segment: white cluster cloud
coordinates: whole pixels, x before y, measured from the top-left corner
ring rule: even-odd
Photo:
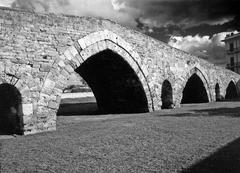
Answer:
[[[126,8],[126,2],[121,2],[118,0],[111,0],[112,5],[114,10],[119,11]]]
[[[11,4],[15,1],[13,0],[0,0],[0,6],[7,7],[11,7]]]
[[[60,12],[70,14],[81,16],[89,16],[100,17],[112,20],[122,24],[134,27],[136,26],[135,17],[135,11],[134,11],[128,7],[126,5],[125,1],[119,0],[72,0],[68,0],[69,4],[68,6],[64,6],[62,11]]]
[[[179,49],[193,54],[201,57],[219,65],[225,65],[226,61],[225,52],[225,48],[224,50],[225,43],[221,41],[226,37],[227,33],[228,34],[232,32],[224,32],[216,34],[215,33],[212,37],[206,36],[202,36],[202,37],[198,35],[194,36],[184,36],[186,37],[178,36],[172,36],[169,41],[168,44],[171,46]],[[234,31],[235,34],[238,31]]]
[[[82,16],[88,16],[99,17],[103,18],[110,19],[119,23],[130,26],[135,27],[136,25],[135,19],[137,11],[136,9],[133,9],[127,6],[125,0],[0,0],[0,6],[20,8],[25,9],[30,11],[43,12],[61,13]]]

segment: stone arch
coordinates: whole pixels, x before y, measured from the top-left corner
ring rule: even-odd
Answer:
[[[3,85],[6,91],[7,89],[9,93],[14,92],[16,93],[10,96],[15,98],[18,92],[21,97],[21,103],[18,104],[17,113],[20,123],[20,131],[16,132],[19,134],[28,134],[27,130],[28,131],[30,132],[29,128],[32,128],[32,125],[28,123],[31,121],[32,121],[33,115],[34,114],[33,107],[33,97],[28,83],[26,83],[30,81],[23,80],[21,76],[23,75],[24,76],[23,74],[19,74],[17,77],[14,73],[9,74],[11,73],[6,74],[5,72],[0,79],[0,85]]]
[[[34,116],[33,117],[34,111],[34,106],[33,99],[37,100],[37,99],[39,95],[37,94],[33,95],[31,90],[30,87],[37,87],[33,85],[37,85],[39,84],[35,83],[31,74],[31,67],[27,65],[21,64],[21,65],[14,63],[10,61],[3,61],[0,65],[1,73],[0,80],[0,84],[5,87],[3,87],[3,91],[4,89],[10,93],[16,93],[11,95],[11,97],[16,97],[17,93],[22,96],[21,97],[21,103],[16,105],[20,106],[19,107],[17,111],[17,113],[21,117],[18,117],[20,122],[20,130],[22,134],[28,134],[32,130],[33,126],[30,122],[33,122]]]
[[[78,40],[76,44],[67,49],[60,57],[60,59],[56,60],[43,85],[42,94],[51,93],[55,91],[54,95],[56,96],[55,99],[48,100],[48,104],[40,104],[41,107],[48,108],[48,110],[54,110],[55,114],[58,108],[60,101],[59,97],[61,96],[62,90],[70,73],[76,72],[77,68],[92,57],[97,55],[102,52],[111,50],[110,51],[119,56],[123,59],[126,64],[128,64],[136,75],[140,82],[143,90],[146,96],[147,104],[149,111],[153,111],[153,103],[150,90],[147,79],[148,71],[146,67],[142,62],[141,58],[139,56],[136,52],[132,50],[131,46],[120,37],[113,33],[105,30],[105,31],[96,32],[88,35]],[[44,97],[40,96],[40,100],[44,100]]]
[[[238,96],[236,84],[234,80],[231,80],[228,84],[227,89],[226,87],[226,92],[225,99],[228,100],[236,99]]]
[[[20,92],[14,85],[7,83],[1,83],[0,86],[0,134],[23,134],[23,118],[22,101],[22,97]]]
[[[167,80],[164,80],[163,85],[162,83],[161,97],[162,103],[162,107],[160,108],[164,109],[168,109],[173,108],[173,91],[171,83]]]
[[[75,70],[88,84],[92,90],[96,98],[99,109],[104,112],[116,113],[135,112],[143,112],[148,111],[148,107],[147,100],[143,87],[136,73],[124,59],[119,55],[115,52],[109,49],[107,49],[92,56],[86,60]]]
[[[190,70],[190,72],[186,75],[186,79],[187,79],[182,86],[184,87],[181,90],[182,96],[181,101],[182,99],[181,103],[183,100],[185,88],[187,85],[190,79],[196,78],[196,79],[202,87],[203,91],[207,93],[203,93],[206,97],[202,96],[204,97],[202,101],[203,102],[210,102],[208,101],[212,100],[211,93],[210,95],[210,90],[209,83],[206,78],[200,70],[196,67],[194,67],[194,68]],[[196,102],[197,104],[197,99]]]
[[[0,123],[4,123],[0,125],[1,126],[0,133],[7,134],[23,134],[24,132],[23,116],[24,116],[23,104],[26,99],[31,99],[31,96],[27,95],[26,94],[23,89],[19,84],[23,81],[22,80],[13,74],[9,73],[3,72],[1,77],[0,78]],[[28,87],[25,88],[30,94],[30,91]]]

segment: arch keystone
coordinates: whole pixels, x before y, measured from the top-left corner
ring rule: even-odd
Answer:
[[[101,40],[103,41],[97,42],[98,49],[99,51],[103,51],[103,50],[107,49],[107,44],[105,40]]]

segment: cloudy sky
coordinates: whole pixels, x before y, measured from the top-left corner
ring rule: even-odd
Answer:
[[[238,13],[240,10],[240,0],[0,0],[0,6],[5,6],[9,7],[26,9],[31,11],[60,13],[77,15],[82,16],[95,16],[104,18],[108,18],[129,27],[133,28],[153,37],[165,42],[175,47],[199,56],[216,64],[224,66],[226,61],[224,53],[224,45],[221,41],[227,33],[240,31],[240,16]]]

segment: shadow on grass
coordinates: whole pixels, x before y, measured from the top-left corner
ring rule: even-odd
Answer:
[[[60,116],[60,115],[63,116],[81,115],[99,115],[104,114],[100,112],[98,108],[97,103],[91,102],[89,103],[78,103],[64,104],[60,104],[60,106],[57,115]]]
[[[60,106],[57,113],[57,116],[76,116],[87,115],[91,116],[92,115],[98,115],[115,114],[137,114],[146,113],[148,112],[144,109],[130,110],[122,110],[122,109],[106,111],[99,109],[96,102],[89,102],[85,103],[68,103],[60,104]]]
[[[206,112],[208,116],[225,116],[236,117],[240,117],[240,107],[236,107],[238,108],[223,108],[211,109],[195,110],[193,111],[199,114],[203,114],[205,113],[206,115]]]
[[[190,117],[207,116],[205,117],[214,116],[221,116],[236,117],[240,117],[240,107],[235,107],[237,108],[212,108],[208,109],[190,110],[185,110],[177,109],[166,112],[160,111],[156,111],[158,112],[153,113],[153,115],[158,116],[166,116],[183,117]]]
[[[232,142],[221,148],[206,158],[196,163],[190,167],[183,170],[181,173],[240,173],[240,137]]]
[[[240,100],[240,98],[234,98],[232,99],[226,99],[218,101],[219,102],[239,102]]]

